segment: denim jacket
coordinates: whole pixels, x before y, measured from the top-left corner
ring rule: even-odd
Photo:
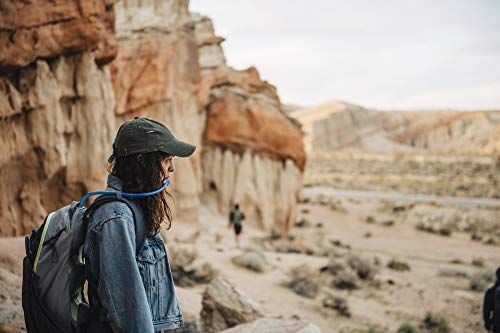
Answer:
[[[144,245],[140,253],[136,257],[136,246],[133,213],[127,205],[121,202],[110,202],[98,207],[89,219],[86,239],[84,249],[84,255],[87,261],[87,278],[89,282],[89,301],[92,309],[97,311],[99,321],[111,327],[113,332],[144,333],[150,333],[177,328],[184,326],[180,307],[175,293],[171,270],[163,240],[159,234],[145,240]],[[123,183],[119,178],[109,174],[106,190],[117,191],[122,191]],[[136,223],[143,223],[141,215]]]

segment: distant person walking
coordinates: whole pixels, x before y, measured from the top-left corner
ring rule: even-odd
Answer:
[[[487,331],[493,333],[500,333],[500,266],[496,271],[496,281],[494,285],[486,291],[484,299],[483,313],[484,319],[484,324]]]
[[[237,247],[239,248],[239,238],[242,231],[242,222],[245,218],[245,214],[240,210],[239,204],[235,204],[233,209],[231,211],[229,217],[229,221],[228,228],[231,228],[231,224],[233,226],[235,235],[235,239]]]

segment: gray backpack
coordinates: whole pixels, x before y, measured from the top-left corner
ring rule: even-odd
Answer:
[[[26,255],[23,261],[22,303],[25,317],[26,328],[29,333],[85,332],[85,328],[96,316],[85,299],[83,289],[86,280],[85,271],[85,261],[83,255],[83,247],[87,230],[88,218],[97,207],[111,201],[121,201],[128,205],[134,214],[134,221],[138,215],[137,206],[132,202],[122,197],[108,196],[103,195],[97,198],[87,209],[77,202],[73,202],[69,205],[49,214],[40,228],[25,238]],[[145,238],[145,226],[141,223],[135,223],[136,235],[136,252],[139,253]]]

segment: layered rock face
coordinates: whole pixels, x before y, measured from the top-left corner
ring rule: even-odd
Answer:
[[[186,1],[128,1],[117,4],[117,34],[119,41],[119,51],[116,59],[111,65],[111,73],[116,101],[115,113],[118,124],[135,116],[146,116],[166,124],[178,138],[194,144],[198,147],[198,151],[189,159],[177,159],[171,189],[174,193],[176,216],[188,220],[197,220],[199,201],[201,190],[201,173],[200,164],[201,136],[205,120],[205,114],[199,111],[196,96],[200,78],[198,62],[198,48],[192,27],[189,23],[190,16]]]
[[[5,29],[0,34],[4,47],[0,53],[0,182],[2,186],[0,197],[0,235],[22,235],[39,225],[46,213],[79,197],[92,188],[102,187],[102,175],[105,170],[104,162],[109,154],[109,144],[113,138],[114,117],[112,112],[115,102],[108,69],[102,65],[111,60],[116,52],[116,42],[114,35],[112,3],[105,1],[92,1],[82,5],[80,1],[26,2],[4,1],[0,11],[1,23]],[[10,32],[10,40],[6,40],[6,31]]]
[[[227,67],[220,43],[224,40],[215,36],[210,19],[189,13],[187,0],[122,1],[114,6],[112,0],[80,1],[23,2],[7,1],[0,9],[4,31],[0,35],[6,46],[0,53],[0,178],[3,190],[0,196],[0,235],[23,235],[35,227],[48,212],[79,198],[85,193],[103,187],[106,173],[106,160],[111,152],[111,145],[119,124],[136,116],[147,116],[168,124],[177,137],[197,145],[197,152],[190,158],[177,160],[172,186],[177,208],[176,217],[197,221],[199,204],[209,204],[213,209],[226,214],[232,204],[239,202],[247,214],[247,222],[263,227],[286,231],[296,215],[294,210],[305,162],[305,156],[299,127],[280,111],[282,107],[274,87],[261,79],[254,67],[241,72]],[[114,29],[115,10],[117,23],[116,34]]]
[[[418,149],[443,152],[465,152],[487,154],[495,154],[499,152],[500,115],[499,111],[395,111],[377,111],[342,102],[334,102],[311,108],[292,110],[289,114],[302,124],[305,134],[305,142],[307,150],[354,148],[380,152],[395,150],[409,150]]]
[[[398,141],[411,146],[422,149],[427,149],[435,151],[449,151],[491,154],[500,153],[500,112],[457,112],[445,115],[418,126],[414,126],[407,131],[401,133],[394,137]]]
[[[226,214],[234,203],[239,203],[246,215],[249,222],[265,229],[273,229],[286,232],[295,218],[295,207],[305,164],[305,155],[300,127],[281,111],[282,106],[277,95],[275,87],[260,79],[258,72],[253,67],[243,71],[237,71],[227,66],[220,43],[224,40],[215,35],[211,21],[207,17],[194,16],[196,36],[199,47],[199,59],[202,75],[201,87],[198,94],[200,108],[205,110],[207,119],[203,137],[204,146],[202,155],[203,179],[203,202],[210,207]]]

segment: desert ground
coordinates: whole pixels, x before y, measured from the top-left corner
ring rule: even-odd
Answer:
[[[411,150],[380,153],[372,151],[349,149],[343,150],[322,150],[310,152],[304,182],[304,186],[328,186],[339,189],[382,191],[395,191],[401,193],[461,197],[500,198],[500,157],[495,155],[455,153],[424,150]]]
[[[266,317],[274,318],[307,320],[319,326],[322,332],[395,332],[405,323],[426,332],[425,328],[435,322],[443,329],[429,332],[445,332],[447,326],[450,332],[482,332],[481,316],[482,292],[491,281],[491,277],[500,256],[500,247],[465,231],[454,229],[444,232],[440,229],[417,227],[420,219],[414,218],[413,212],[453,211],[457,209],[433,204],[428,210],[429,203],[402,204],[386,201],[339,199],[324,194],[302,199],[296,225],[286,237],[279,237],[253,228],[248,220],[246,226],[238,249],[225,218],[206,209],[200,211],[201,226],[185,221],[175,221],[173,227],[164,234],[177,283],[178,294],[186,320],[193,328],[196,322],[199,332],[203,332],[199,324],[203,293],[212,275],[222,275],[258,303]],[[0,332],[22,332],[24,324],[20,298],[22,261],[24,244],[22,238],[3,238],[0,242]],[[466,214],[485,215],[499,223],[500,207],[466,208]],[[179,270],[179,264],[192,267],[203,278],[189,280]],[[242,265],[252,266],[256,271],[235,264],[233,257],[248,254]]]

